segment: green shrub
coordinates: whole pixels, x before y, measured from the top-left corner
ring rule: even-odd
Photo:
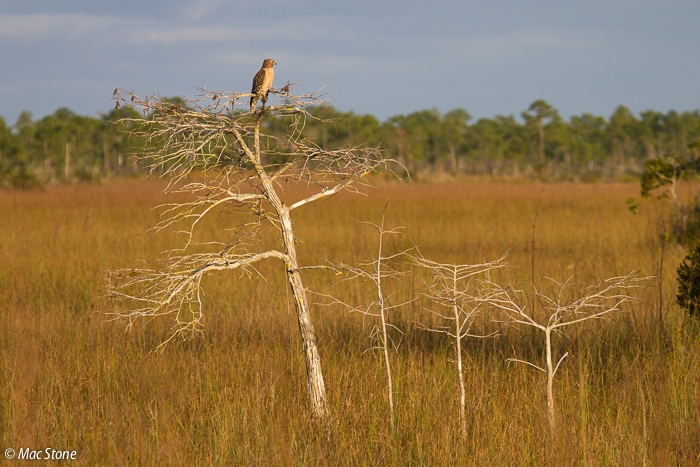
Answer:
[[[678,281],[677,299],[680,306],[686,310],[691,317],[700,318],[700,244],[696,244],[691,247],[689,252],[677,269]]]
[[[78,181],[86,183],[94,183],[98,184],[102,181],[99,173],[100,172],[84,166],[80,166],[74,170],[73,174]]]
[[[0,185],[9,188],[30,189],[42,187],[42,182],[24,163],[17,161],[13,161],[12,163],[6,164],[0,163]]]

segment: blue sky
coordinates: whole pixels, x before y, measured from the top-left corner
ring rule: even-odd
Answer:
[[[528,0],[454,1],[405,1],[355,0],[351,2],[260,0],[178,0],[132,1],[65,0],[61,1],[0,0],[0,114],[10,126],[22,110],[30,110],[36,120],[64,105],[79,114],[96,116],[111,109],[112,91],[117,87],[131,87],[138,95],[195,95],[197,86],[219,91],[249,92],[252,79],[265,57],[277,61],[275,85],[302,80],[301,92],[315,91],[328,83],[324,91],[338,109],[373,114],[383,121],[387,117],[435,107],[444,112],[461,106],[477,118],[506,114],[518,115],[536,99],[545,99],[566,117],[587,112],[608,117],[620,103],[637,113],[644,110],[695,110],[700,108],[700,0],[532,1]]]

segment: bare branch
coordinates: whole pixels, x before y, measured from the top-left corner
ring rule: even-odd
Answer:
[[[531,366],[540,371],[547,373],[547,370],[544,369],[530,362],[522,360],[512,358],[508,358],[507,360],[506,358],[506,362],[512,362],[523,363],[523,364]]]
[[[110,278],[112,285],[110,297],[145,304],[141,307],[119,311],[105,312],[116,319],[123,318],[128,319],[130,328],[136,318],[161,316],[171,314],[176,314],[176,323],[174,332],[168,340],[159,346],[160,348],[175,337],[200,330],[203,316],[200,284],[203,276],[212,272],[247,268],[259,261],[269,258],[277,258],[285,262],[290,259],[284,254],[274,250],[257,254],[223,258],[207,254],[170,258],[162,269],[127,269],[112,271]],[[194,304],[195,308],[185,319],[182,307],[191,309]]]
[[[555,375],[559,367],[562,362],[569,354],[567,351],[559,360],[553,372],[553,375]]]
[[[525,325],[541,330],[544,335],[546,355],[546,369],[529,362],[513,359],[506,360],[528,364],[547,374],[547,416],[551,432],[554,433],[556,429],[555,402],[553,390],[554,377],[564,359],[569,355],[568,351],[553,365],[553,351],[552,334],[564,327],[582,323],[589,320],[602,319],[612,314],[621,312],[623,304],[638,299],[628,292],[640,287],[652,277],[637,278],[638,271],[633,271],[626,275],[607,279],[585,289],[579,297],[570,301],[566,300],[567,290],[573,286],[570,279],[560,282],[547,278],[556,288],[556,293],[550,296],[537,290],[533,284],[534,295],[538,297],[542,313],[537,313],[533,310],[527,315],[523,292],[509,288],[504,288],[492,283],[493,293],[484,301],[501,312],[506,317],[495,321],[512,325]]]
[[[300,272],[307,269],[329,269],[338,272],[333,266],[299,266],[291,213],[296,208],[344,191],[356,191],[365,182],[364,177],[388,163],[378,149],[358,147],[333,149],[323,148],[302,136],[308,118],[319,121],[308,107],[326,102],[318,92],[296,96],[290,90],[296,83],[289,83],[280,90],[270,90],[278,99],[258,111],[249,108],[250,93],[213,92],[201,87],[194,98],[184,97],[175,103],[155,94],[141,99],[132,89],[117,89],[113,97],[117,104],[131,107],[144,116],[121,119],[121,123],[140,145],[133,154],[151,173],[169,179],[165,192],[191,195],[191,200],[161,205],[161,220],[153,229],[158,231],[177,227],[187,239],[181,248],[170,250],[162,268],[126,269],[110,275],[110,296],[128,301],[131,309],[112,312],[112,317],[126,319],[130,326],[137,318],[170,315],[175,317],[174,332],[160,348],[175,337],[200,332],[203,315],[201,281],[206,274],[238,269],[245,274],[259,274],[253,263],[273,256],[285,262],[285,271],[294,299],[307,367],[307,382],[313,415],[326,420],[330,414],[320,364],[314,329]],[[226,237],[198,242],[197,231],[205,218],[209,218],[216,213],[229,213],[230,225],[222,229]],[[305,193],[302,199],[285,199],[285,185],[304,184],[315,191],[311,194]],[[266,237],[261,234],[265,227],[271,227],[285,246],[280,251],[263,246]],[[286,132],[272,132],[263,123],[271,120],[289,125]],[[202,253],[183,254],[194,244]]]
[[[467,439],[466,404],[466,396],[463,371],[462,346],[461,340],[466,337],[491,337],[498,334],[494,332],[484,336],[473,335],[469,332],[474,321],[475,316],[482,311],[482,307],[489,297],[494,297],[493,284],[486,279],[472,282],[475,277],[481,275],[489,276],[490,271],[506,267],[505,255],[497,260],[474,265],[465,265],[440,263],[427,259],[419,252],[415,255],[411,255],[411,260],[417,265],[431,272],[433,279],[431,284],[424,283],[426,291],[422,294],[436,304],[449,310],[451,315],[441,313],[430,308],[422,307],[434,315],[451,322],[449,326],[434,328],[422,325],[423,329],[446,334],[454,341],[457,369],[457,377],[460,389],[459,402],[459,409],[460,428],[463,439]]]

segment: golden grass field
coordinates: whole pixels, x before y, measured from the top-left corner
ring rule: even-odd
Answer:
[[[259,267],[266,280],[226,273],[205,282],[205,333],[201,338],[169,344],[161,354],[151,351],[170,334],[169,318],[139,322],[127,333],[125,322],[111,322],[99,312],[119,306],[103,296],[105,271],[158,259],[162,251],[182,245],[173,231],[146,233],[160,219],[152,207],[171,200],[160,193],[165,184],[158,180],[128,180],[105,184],[56,187],[30,192],[0,192],[0,448],[77,450],[77,459],[64,465],[534,465],[628,465],[679,466],[700,465],[700,326],[685,318],[674,302],[676,268],[686,251],[673,243],[661,244],[666,211],[661,203],[645,202],[636,216],[628,210],[624,199],[638,196],[638,183],[550,184],[468,180],[446,184],[378,183],[363,196],[347,194],[293,211],[301,265],[313,265],[332,257],[348,262],[370,257],[377,245],[376,233],[354,220],[378,222],[386,205],[386,225],[407,227],[407,234],[390,242],[387,250],[396,251],[415,241],[425,256],[442,262],[471,263],[495,259],[508,251],[509,268],[496,278],[526,288],[533,269],[533,224],[535,220],[534,283],[541,284],[544,276],[591,285],[603,279],[641,269],[640,276],[658,275],[663,263],[662,290],[653,279],[623,314],[573,329],[555,340],[556,357],[570,351],[554,382],[559,427],[555,436],[550,436],[545,413],[545,375],[524,365],[506,362],[507,357],[543,362],[542,336],[505,327],[500,338],[465,341],[468,441],[460,438],[453,346],[444,336],[421,331],[415,322],[426,319],[418,306],[408,305],[389,316],[405,333],[392,357],[397,427],[392,433],[388,419],[385,370],[379,354],[369,351],[372,321],[332,307],[312,306],[325,378],[332,409],[332,430],[318,430],[308,415],[305,371],[297,325],[281,265],[272,261]],[[314,270],[303,273],[306,287],[360,304],[372,300],[371,289],[355,283],[340,283],[331,272]],[[221,213],[200,226],[204,238],[221,238],[232,219]],[[421,277],[409,276],[394,286],[396,302],[421,292]],[[482,329],[495,326],[485,320]]]

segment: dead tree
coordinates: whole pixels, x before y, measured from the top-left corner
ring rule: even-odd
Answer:
[[[579,296],[580,298],[567,300],[566,293],[571,284],[567,281],[562,283],[550,279],[556,288],[555,296],[551,297],[533,288],[535,297],[543,313],[536,313],[528,309],[523,291],[502,287],[492,283],[493,292],[486,301],[504,314],[504,318],[495,320],[512,326],[525,325],[542,331],[545,339],[546,362],[544,368],[531,362],[512,358],[507,361],[523,363],[539,370],[547,375],[546,396],[547,400],[546,407],[547,418],[552,436],[556,431],[555,400],[553,390],[554,377],[563,360],[569,355],[567,351],[554,365],[552,334],[560,332],[562,328],[579,324],[589,320],[601,319],[622,311],[622,305],[638,298],[628,293],[632,289],[641,287],[643,282],[651,278],[636,278],[638,271],[634,271],[626,275],[607,279],[585,289]]]
[[[466,401],[466,394],[463,371],[462,346],[463,339],[467,337],[489,337],[489,336],[469,334],[475,317],[484,309],[485,298],[491,295],[491,284],[488,280],[490,271],[506,267],[505,256],[495,261],[472,265],[444,264],[427,259],[422,256],[412,256],[412,260],[420,267],[429,270],[433,277],[432,283],[426,285],[426,290],[424,294],[430,301],[447,310],[443,312],[428,308],[429,312],[450,324],[443,326],[430,327],[422,326],[429,331],[445,333],[454,341],[455,357],[459,387],[459,411],[460,431],[463,439],[467,440]],[[481,275],[486,281],[477,279]]]
[[[184,193],[190,195],[190,201],[164,205],[163,219],[155,228],[160,229],[179,223],[186,225],[187,240],[181,248],[171,251],[158,267],[119,270],[111,274],[112,294],[129,302],[127,309],[113,312],[117,317],[129,320],[129,327],[137,318],[167,316],[174,318],[174,332],[162,345],[177,337],[189,337],[201,331],[205,314],[201,296],[201,280],[206,275],[223,271],[240,270],[255,272],[255,263],[267,259],[280,260],[284,265],[287,279],[292,292],[305,358],[311,412],[317,419],[327,419],[330,414],[315,334],[301,272],[308,267],[299,266],[292,220],[293,211],[311,202],[326,198],[345,190],[355,190],[367,175],[387,163],[377,149],[353,148],[328,150],[303,137],[305,121],[314,118],[307,107],[323,103],[316,93],[299,96],[291,95],[289,83],[282,91],[272,91],[282,99],[260,111],[250,111],[245,102],[252,94],[217,92],[199,89],[200,95],[193,99],[186,97],[176,104],[156,95],[141,99],[131,90],[117,89],[114,95],[117,105],[127,105],[143,112],[143,119],[129,119],[133,134],[148,141],[147,148],[136,156],[151,172],[170,179],[165,193]],[[218,242],[197,243],[194,231],[203,218],[224,210],[237,214],[230,231],[222,231]],[[282,118],[288,125],[288,131],[284,136],[265,134],[264,121]],[[302,183],[314,190],[298,199],[290,199],[283,188],[293,183]],[[281,241],[281,248],[264,246],[263,231],[272,229]]]
[[[344,281],[356,279],[369,282],[375,290],[376,299],[369,304],[359,305],[351,305],[327,294],[317,294],[330,300],[327,304],[340,305],[349,311],[378,319],[378,324],[372,328],[371,338],[378,344],[371,348],[381,350],[384,361],[387,375],[387,390],[391,431],[395,431],[395,424],[393,394],[393,385],[389,352],[390,345],[396,347],[396,343],[390,338],[388,330],[392,328],[400,333],[402,332],[388,321],[388,312],[403,306],[410,302],[390,305],[390,296],[386,296],[386,282],[392,279],[397,279],[406,274],[393,267],[391,263],[407,254],[407,250],[385,256],[384,244],[386,236],[404,233],[402,227],[387,230],[384,223],[385,217],[383,213],[380,225],[370,222],[361,222],[377,230],[379,237],[377,256],[368,261],[361,261],[356,267],[342,262],[330,262],[332,268],[340,272],[344,271],[347,276]]]

